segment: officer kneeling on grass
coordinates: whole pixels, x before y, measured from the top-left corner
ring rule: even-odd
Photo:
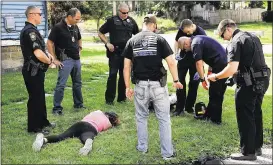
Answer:
[[[240,143],[241,153],[233,154],[232,153],[231,158],[237,160],[256,160],[262,153],[261,148],[263,144],[263,135],[262,112],[261,107],[264,95],[269,86],[270,70],[266,65],[262,48],[262,45],[258,37],[247,32],[243,32],[238,29],[234,21],[227,19],[221,21],[218,27],[219,35],[225,40],[231,40],[231,43],[227,46],[228,64],[221,72],[216,74],[214,73],[208,76],[209,81],[216,81],[216,79],[222,79],[234,75],[235,81],[237,85],[235,97],[236,113],[240,136]]]

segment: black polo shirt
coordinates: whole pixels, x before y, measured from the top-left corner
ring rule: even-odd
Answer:
[[[207,36],[202,35],[192,36],[191,49],[193,54],[193,58],[197,61],[202,60],[206,63],[213,68],[222,68],[226,66],[227,64],[227,56],[225,50],[221,44],[212,38]]]
[[[154,80],[158,80],[163,76],[161,72],[160,71],[161,67],[163,67],[162,59],[164,59],[169,56],[173,54],[173,52],[166,40],[161,36],[152,32],[148,31],[143,31],[134,36],[128,41],[123,53],[124,57],[129,59],[132,61],[133,65],[133,70],[135,78],[139,80],[148,80],[146,79]]]
[[[234,31],[231,43],[227,46],[228,61],[230,62],[235,61],[239,62],[239,64],[238,69],[243,72],[246,72],[246,68],[249,68],[251,65],[255,70],[259,71],[262,68],[266,66],[266,65],[263,52],[262,45],[259,38],[256,36],[252,34],[245,32],[243,32],[238,29]]]
[[[134,19],[133,18],[128,16],[127,18],[123,20],[118,16],[114,16],[110,18],[100,27],[99,31],[103,34],[109,33],[110,41],[110,43],[114,45],[114,46],[118,46],[122,48],[124,48],[127,42],[132,36],[132,34],[136,35],[139,31],[139,29]]]
[[[54,42],[56,55],[59,56],[60,50],[61,49],[65,49],[65,53],[66,53],[68,57],[70,57],[75,60],[76,60],[80,59],[79,54],[79,45],[78,41],[81,40],[81,36],[80,31],[77,25],[74,25],[68,26],[64,19],[63,19],[52,28],[49,37],[47,38],[53,42]],[[73,43],[73,39],[74,37],[74,41]]]

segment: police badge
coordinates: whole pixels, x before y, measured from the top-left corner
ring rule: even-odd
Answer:
[[[31,41],[35,41],[36,40],[36,36],[35,32],[33,32],[29,33],[29,34]]]

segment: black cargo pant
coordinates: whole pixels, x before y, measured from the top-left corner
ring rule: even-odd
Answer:
[[[98,132],[97,132],[96,128],[89,123],[87,122],[81,121],[72,125],[72,126],[62,133],[58,135],[53,135],[45,137],[48,141],[46,142],[51,143],[55,143],[61,141],[62,141],[68,138],[72,138],[76,137],[79,138],[82,144],[85,144],[86,140],[89,138],[93,140],[94,140],[94,137],[97,136]]]
[[[262,110],[261,108],[264,96],[264,94],[255,92],[252,89],[253,86],[245,86],[243,83],[241,86],[237,86],[235,95],[236,113],[237,121],[239,130],[240,138],[240,145],[242,154],[255,154],[255,150],[262,147],[263,143],[263,129],[262,114]],[[269,78],[266,79],[262,81],[264,85],[264,90],[265,92],[268,88],[269,84]]]
[[[122,51],[118,51],[118,52],[111,53],[109,56],[109,76],[107,82],[107,88],[105,94],[105,98],[106,102],[111,103],[114,101],[116,94],[117,72],[118,74],[119,72],[118,89],[118,96],[117,101],[119,102],[124,101],[126,100],[125,89],[125,84],[123,74],[124,62],[124,58],[125,57],[121,56]]]
[[[197,72],[194,59],[192,58],[192,54],[187,53],[185,58],[179,61],[177,66],[178,68],[178,72],[179,80],[182,84],[183,85],[183,89],[176,90],[177,100],[176,108],[176,112],[182,112],[184,109],[189,112],[193,112],[193,108],[196,100],[198,87],[199,85],[199,81],[193,80],[195,72],[196,73]],[[188,93],[186,96],[186,77],[188,70],[190,77],[188,87]]]
[[[45,77],[45,72],[39,70],[36,76],[31,76],[31,72],[26,69],[22,69],[22,73],[24,80],[29,96],[28,103],[27,102],[28,116],[28,129],[27,127],[28,132],[38,132],[42,129],[50,124],[48,120],[47,119],[46,105],[45,98],[44,81]]]
[[[209,94],[209,102],[207,108],[207,109],[204,115],[209,118],[212,122],[219,124],[222,122],[222,106],[224,98],[224,96],[227,86],[225,83],[227,79],[221,79],[219,80],[214,82],[210,81]],[[223,70],[224,66],[222,69],[222,67],[220,68],[212,68],[212,73],[218,73]]]

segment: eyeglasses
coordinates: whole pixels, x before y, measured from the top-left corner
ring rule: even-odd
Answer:
[[[128,14],[130,12],[125,12],[119,11],[123,14]]]
[[[37,14],[41,16],[42,16],[42,13],[28,13],[31,14]]]

